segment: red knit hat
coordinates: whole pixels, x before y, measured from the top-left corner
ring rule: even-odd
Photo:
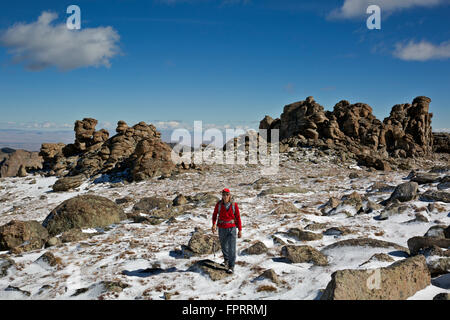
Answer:
[[[224,188],[222,191],[222,193],[230,193],[230,190],[228,188]]]

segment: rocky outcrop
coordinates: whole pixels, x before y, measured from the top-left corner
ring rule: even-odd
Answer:
[[[446,133],[440,132],[438,133],[433,133],[433,151],[437,153],[450,153],[450,133]]]
[[[50,212],[50,213],[45,219],[42,226],[46,228],[51,236],[76,228],[87,228],[104,227],[115,223],[119,223],[125,216],[122,209],[112,201],[106,198],[93,195],[82,195],[67,200],[63,202]]]
[[[431,284],[431,277],[426,262],[425,257],[421,256],[405,259],[394,263],[389,266],[384,268],[364,270],[353,270],[349,269],[336,271],[332,274],[331,279],[321,297],[322,300],[403,300],[413,295],[418,291],[423,289]]]
[[[41,249],[44,245],[49,236],[47,231],[38,221],[20,221],[14,220],[0,227],[0,251],[9,250],[14,249],[16,253],[30,251],[30,250]]]
[[[27,172],[39,170],[43,168],[43,158],[36,152],[31,152],[23,150],[17,150],[13,152],[6,154],[0,162],[0,177],[7,177],[26,176]]]
[[[43,144],[40,153],[44,160],[44,167],[50,175],[66,175],[71,176],[83,174],[88,178],[100,174],[125,174],[129,180],[142,180],[161,175],[169,175],[174,171],[176,166],[171,159],[171,148],[165,143],[161,141],[160,134],[153,125],[142,122],[130,127],[123,121],[119,121],[116,130],[117,134],[110,138],[107,130],[103,129],[96,131],[97,120],[90,118],[76,121],[74,126],[75,136],[75,143],[66,145],[60,144]]]
[[[389,116],[381,122],[372,114],[373,110],[369,105],[362,103],[351,104],[344,99],[335,105],[333,111],[327,111],[311,97],[307,97],[306,100],[287,105],[284,108],[280,118],[274,119],[267,115],[260,123],[259,129],[279,129],[280,144],[288,144],[292,147],[299,146],[311,146],[325,148],[331,148],[347,152],[353,153],[361,164],[381,170],[390,170],[389,156],[405,158],[416,156],[427,156],[431,154],[433,149],[433,138],[431,128],[432,113],[429,113],[429,106],[431,99],[422,96],[415,98],[411,104],[399,104],[394,106]]]

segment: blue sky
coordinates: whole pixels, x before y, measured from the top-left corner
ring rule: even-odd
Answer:
[[[86,117],[98,118],[100,127],[114,128],[119,119],[132,124],[142,121],[155,123],[161,129],[193,124],[194,119],[220,127],[225,125],[257,128],[260,120],[267,114],[275,118],[281,114],[284,105],[312,96],[329,111],[339,100],[346,99],[352,103],[365,102],[372,106],[375,115],[381,120],[388,116],[393,104],[411,102],[415,96],[426,95],[432,99],[433,129],[450,128],[450,6],[447,0],[423,0],[371,1],[381,6],[381,30],[369,30],[365,24],[369,15],[356,8],[367,6],[364,0],[327,1],[261,0],[161,0],[139,1],[135,0],[45,1],[3,1],[0,5],[0,82],[1,129],[72,130],[74,121]],[[68,16],[66,9],[71,3],[81,7],[82,29],[71,33],[77,33],[90,30],[108,38],[104,49],[99,45],[92,54],[79,47],[69,48],[71,38],[39,39],[38,30],[17,44],[17,23],[34,24],[44,11],[57,14],[47,26],[56,30],[58,24],[64,24]],[[17,49],[25,50],[21,62],[17,62]],[[70,58],[80,64],[76,67],[65,59]],[[4,37],[9,27],[11,38]]]

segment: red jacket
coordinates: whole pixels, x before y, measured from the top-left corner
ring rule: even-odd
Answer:
[[[227,211],[224,204],[223,203],[221,207],[221,211],[219,214],[219,220],[227,221],[231,221],[227,223],[220,223],[220,222],[216,225],[220,228],[226,228],[237,227],[240,232],[242,228],[239,209],[237,203],[234,203],[235,209],[235,215],[233,218],[233,211],[231,205]],[[222,200],[220,200],[215,206],[212,220],[213,224],[216,224],[219,204]]]

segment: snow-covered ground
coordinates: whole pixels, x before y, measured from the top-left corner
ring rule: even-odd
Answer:
[[[430,227],[439,224],[450,225],[450,204],[436,203],[440,209],[429,212],[425,209],[429,203],[417,200],[408,202],[406,211],[382,221],[374,219],[381,210],[367,214],[322,216],[319,209],[331,196],[339,198],[355,191],[363,195],[368,194],[371,201],[378,202],[389,197],[391,193],[367,193],[373,182],[383,182],[395,186],[405,181],[408,171],[385,172],[368,172],[350,162],[342,164],[330,156],[318,158],[312,150],[290,154],[281,154],[279,174],[267,177],[271,182],[263,183],[260,189],[254,187],[253,182],[263,177],[257,166],[221,165],[211,166],[209,170],[186,172],[174,178],[126,184],[120,183],[95,183],[88,181],[73,192],[54,193],[51,188],[57,178],[34,176],[0,179],[0,226],[12,220],[43,220],[53,208],[63,201],[78,194],[93,193],[113,200],[129,196],[134,199],[123,210],[130,211],[133,205],[143,197],[157,196],[172,200],[180,193],[186,196],[204,192],[214,192],[219,198],[221,188],[229,187],[240,207],[244,236],[237,241],[237,264],[233,275],[215,282],[205,275],[187,270],[196,260],[207,259],[223,262],[219,253],[184,259],[175,252],[187,244],[196,226],[209,232],[213,208],[199,206],[176,218],[176,222],[154,225],[138,224],[127,220],[104,230],[87,229],[83,231],[101,233],[86,240],[17,255],[10,255],[18,267],[9,268],[7,276],[0,278],[0,299],[165,299],[164,294],[169,293],[173,299],[315,299],[326,286],[335,270],[352,268],[367,269],[387,266],[393,262],[372,261],[360,266],[376,253],[388,253],[394,261],[405,258],[393,248],[344,247],[326,250],[330,264],[324,268],[307,263],[289,264],[280,259],[282,246],[273,242],[273,234],[290,244],[309,245],[320,250],[332,243],[346,239],[364,237],[388,241],[407,247],[408,238],[424,235]],[[327,228],[314,231],[320,233],[330,227],[345,226],[354,232],[344,236],[323,236],[322,240],[303,242],[282,234],[291,228],[303,228],[312,223],[327,223]],[[437,293],[450,291],[448,274],[432,280],[432,284],[409,299],[432,299]],[[304,193],[276,194],[257,196],[261,191],[274,186],[292,186],[303,189]],[[241,251],[257,240],[261,241],[270,249],[266,255],[240,255]],[[276,215],[271,213],[281,201],[292,202],[301,213]],[[128,285],[122,292],[104,292],[100,282],[120,280]],[[61,264],[53,268],[35,261],[48,250],[61,260]],[[253,280],[267,268],[276,272],[281,282],[278,286],[267,280]],[[413,220],[417,211],[427,217],[429,222],[405,222]],[[263,285],[274,286],[276,291],[257,291]],[[161,268],[160,272],[146,273],[139,272],[152,267]],[[428,185],[419,187],[420,192],[437,186]],[[79,288],[89,288],[85,292],[72,296]],[[348,178],[353,171],[360,176],[354,179]],[[30,293],[26,295],[11,286]]]

